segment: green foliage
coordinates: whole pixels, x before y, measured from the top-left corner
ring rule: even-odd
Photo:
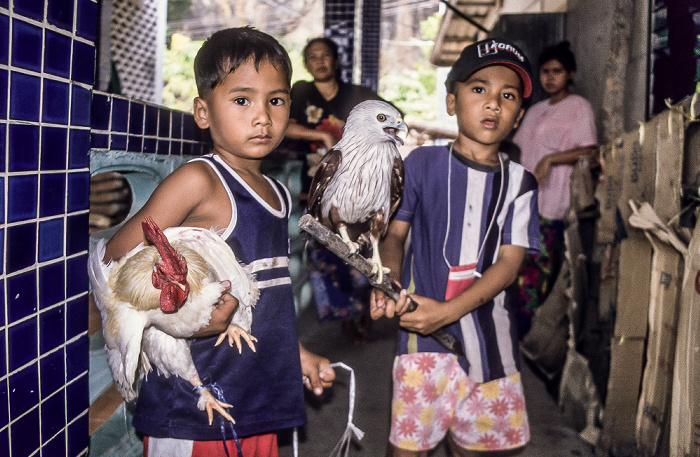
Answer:
[[[192,112],[193,101],[197,94],[193,69],[194,57],[204,41],[193,41],[185,35],[174,33],[171,39],[170,45],[165,51],[163,74],[164,79],[163,100],[164,106],[188,112]]]

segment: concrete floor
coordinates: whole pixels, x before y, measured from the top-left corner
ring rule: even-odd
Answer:
[[[353,423],[366,434],[361,441],[354,441],[349,452],[350,456],[381,457],[385,455],[388,434],[391,396],[391,371],[396,341],[396,321],[386,319],[374,322],[371,334],[371,341],[363,345],[353,345],[341,331],[339,322],[317,322],[315,309],[311,307],[302,313],[299,320],[300,339],[307,348],[327,357],[333,362],[342,362],[354,369],[356,380],[356,398]],[[593,457],[595,453],[589,444],[580,439],[576,431],[566,425],[564,418],[542,380],[524,364],[522,372],[531,430],[531,442],[519,456],[526,457],[562,457],[566,456]],[[320,400],[307,395],[307,409],[308,423],[299,433],[299,457],[337,456],[331,453],[345,431],[348,414],[348,397],[350,378],[348,371],[337,369],[337,380],[332,390],[325,393]],[[281,439],[280,457],[290,457],[294,455],[291,437]],[[448,457],[444,448],[440,447],[432,452],[431,457]]]

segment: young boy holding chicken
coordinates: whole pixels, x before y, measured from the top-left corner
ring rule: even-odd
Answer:
[[[216,336],[225,331],[238,302],[229,294],[223,295],[207,326],[198,331],[190,346],[193,359],[203,382],[216,383],[231,408],[243,456],[278,456],[276,431],[304,425],[305,415],[302,381],[318,395],[334,381],[335,374],[328,360],[305,350],[298,341],[295,310],[288,265],[288,221],[291,198],[285,186],[261,174],[261,162],[282,140],[288,121],[290,106],[291,63],[285,50],[269,35],[248,27],[223,30],[213,34],[202,46],[195,59],[195,75],[199,96],[194,101],[194,118],[200,128],[209,129],[213,145],[212,153],[184,164],[170,175],[157,187],[148,201],[107,243],[104,260],[117,259],[145,240],[141,222],[149,215],[160,228],[187,226],[221,229],[224,239],[242,263],[252,267],[257,277],[260,298],[253,311],[251,334],[257,339],[255,352],[245,349],[240,353],[227,345],[215,346]],[[133,425],[144,437],[144,455],[155,457],[223,455],[222,427],[209,425],[206,413],[197,408],[198,395],[187,380],[174,376],[166,378],[153,369],[143,381],[139,391]],[[233,431],[226,428],[226,446],[234,457],[236,447]]]
[[[506,290],[515,280],[526,250],[539,250],[537,183],[533,175],[498,151],[501,143],[523,117],[523,99],[531,94],[530,66],[524,54],[515,45],[500,39],[489,39],[467,46],[455,62],[446,81],[448,114],[457,116],[458,138],[449,146],[421,147],[411,152],[405,160],[405,185],[403,199],[381,247],[382,261],[407,290],[402,291],[396,303],[375,289],[371,299],[372,318],[400,316],[401,326],[393,372],[393,397],[389,455],[394,457],[425,456],[446,437],[452,457],[476,456],[488,452],[510,456],[529,441],[529,430],[519,367],[518,339],[513,319],[512,294]],[[455,355],[428,335],[441,327],[448,331],[463,345],[465,355]],[[410,234],[410,248],[404,256],[404,244]],[[411,301],[418,305],[414,311],[406,312]]]

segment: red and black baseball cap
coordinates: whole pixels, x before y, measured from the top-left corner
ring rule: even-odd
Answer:
[[[459,57],[453,64],[445,82],[448,93],[453,93],[455,83],[465,81],[475,72],[485,67],[495,65],[504,65],[514,70],[523,82],[523,98],[529,98],[532,92],[531,66],[524,52],[511,42],[500,38],[490,38],[471,44],[464,48]]]

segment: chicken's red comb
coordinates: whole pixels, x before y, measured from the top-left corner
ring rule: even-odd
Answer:
[[[156,247],[162,259],[153,267],[152,282],[157,289],[161,289],[160,303],[161,309],[165,312],[176,312],[184,303],[189,293],[189,285],[186,280],[187,274],[187,266],[186,259],[173,248],[165,235],[151,217],[147,216],[142,224],[145,237]]]

